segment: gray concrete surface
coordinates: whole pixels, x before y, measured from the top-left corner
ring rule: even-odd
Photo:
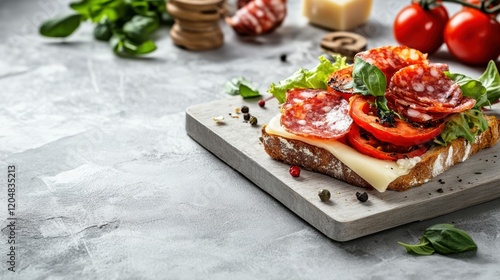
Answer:
[[[222,24],[225,40],[223,48],[205,52],[190,52],[174,47],[165,28],[158,33],[158,50],[148,57],[137,59],[121,59],[114,56],[106,44],[92,40],[90,25],[86,25],[64,42],[42,38],[37,33],[39,23],[48,17],[67,11],[67,0],[0,0],[0,178],[1,182],[0,203],[0,279],[498,279],[500,272],[500,201],[496,200],[430,220],[410,224],[345,243],[331,241],[188,137],[184,128],[185,109],[192,105],[226,97],[222,86],[230,77],[243,76],[255,81],[261,90],[294,72],[297,68],[314,66],[319,52],[319,41],[326,31],[309,25],[299,16],[300,1],[288,1],[289,14],[282,27],[273,34],[252,40],[240,40],[227,25]],[[426,228],[435,223],[453,223],[471,234],[480,248],[477,252],[448,256],[416,257],[408,254],[396,241],[416,242]],[[391,26],[396,12],[410,1],[376,0],[370,21],[355,31],[368,37],[370,47],[394,43]],[[7,209],[7,174],[9,165],[16,166],[16,272],[8,271],[10,224]],[[451,69],[477,76],[483,69],[467,67],[451,60],[444,47],[432,59],[450,63]],[[288,62],[281,63],[280,54],[287,54]]]

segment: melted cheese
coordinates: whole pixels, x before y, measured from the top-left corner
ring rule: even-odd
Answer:
[[[336,140],[322,140],[303,137],[289,133],[281,126],[280,121],[281,114],[276,115],[278,116],[273,117],[266,127],[266,133],[290,139],[301,141],[308,144],[322,148],[328,151],[357,174],[369,183],[380,192],[384,192],[390,183],[400,176],[408,174],[410,169],[414,167],[417,162],[421,161],[419,157],[412,158],[407,160],[399,160],[396,162],[381,160],[359,153],[354,149]]]
[[[370,15],[372,4],[372,0],[302,0],[302,13],[308,19],[310,23],[329,29],[338,30],[349,30],[366,22]]]

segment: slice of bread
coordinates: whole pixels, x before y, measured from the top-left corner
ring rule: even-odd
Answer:
[[[477,136],[475,143],[470,143],[462,138],[454,140],[451,144],[445,147],[436,145],[419,158],[422,160],[414,166],[407,174],[399,177],[390,183],[387,189],[398,191],[403,191],[423,184],[447,170],[454,165],[464,161],[474,154],[483,149],[488,148],[496,144],[499,140],[499,130],[500,122],[495,116],[484,116],[489,123],[489,128]],[[325,174],[353,185],[366,188],[372,188],[372,186],[357,174],[326,150],[297,140],[287,139],[276,135],[268,134],[264,125],[262,131],[262,142],[266,151],[272,158],[283,162],[290,165],[298,165],[307,170],[313,171]]]

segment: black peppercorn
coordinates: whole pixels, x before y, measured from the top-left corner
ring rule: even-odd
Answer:
[[[247,121],[250,119],[250,114],[248,113],[244,113],[243,116],[244,120]]]
[[[252,126],[255,125],[257,125],[258,121],[256,117],[252,116],[251,115],[249,121]]]
[[[330,200],[331,196],[331,193],[326,189],[321,189],[318,193],[319,197],[321,200],[321,201],[325,202],[329,200]]]
[[[362,202],[366,202],[368,199],[368,194],[366,192],[360,193],[361,192],[356,192],[356,196],[359,201]]]
[[[281,62],[286,62],[287,60],[287,54],[281,54],[280,57]]]
[[[244,113],[248,113],[249,111],[249,107],[245,106],[244,105],[241,109],[241,112]]]

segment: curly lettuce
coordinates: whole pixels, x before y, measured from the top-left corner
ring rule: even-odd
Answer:
[[[286,92],[291,89],[296,88],[304,88],[327,89],[327,81],[330,74],[347,66],[346,62],[346,58],[339,55],[336,55],[333,63],[324,56],[319,56],[319,64],[314,68],[310,70],[302,68],[297,71],[291,76],[282,81],[277,84],[273,83],[269,86],[268,92],[275,96],[279,103],[284,103],[286,100]]]

